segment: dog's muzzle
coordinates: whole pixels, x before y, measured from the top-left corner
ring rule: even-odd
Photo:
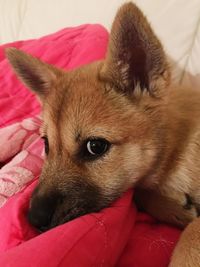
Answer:
[[[65,223],[82,215],[92,212],[97,212],[108,204],[103,200],[101,195],[96,187],[86,184],[74,184],[67,187],[64,192],[61,193],[57,191],[46,191],[46,193],[41,193],[41,191],[45,192],[45,191],[41,189],[40,184],[34,191],[31,199],[30,206],[28,213],[28,219],[31,224],[42,232],[61,224]]]

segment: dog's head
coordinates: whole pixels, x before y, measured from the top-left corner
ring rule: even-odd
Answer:
[[[18,50],[14,49],[7,49],[7,56],[17,74],[25,84],[38,95],[43,107],[43,125],[41,130],[45,146],[46,157],[39,183],[32,196],[29,214],[31,223],[41,229],[47,229],[89,212],[95,212],[106,206],[123,192],[135,184],[152,170],[160,152],[159,146],[162,139],[162,122],[163,106],[165,102],[166,88],[171,80],[167,62],[161,45],[141,11],[132,2],[120,7],[113,24],[107,54],[105,60],[91,64],[75,70],[67,72],[56,68]]]

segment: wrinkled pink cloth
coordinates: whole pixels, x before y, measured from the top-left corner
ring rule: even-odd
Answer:
[[[16,123],[6,127],[0,129],[0,162],[4,162],[9,161],[0,170],[0,208],[4,205],[9,197],[13,195],[19,191],[29,182],[39,175],[42,166],[43,160],[43,145],[41,141],[39,133],[39,129],[41,122],[39,118],[35,117],[36,118],[26,119],[22,120],[22,122]]]
[[[18,81],[4,55],[5,47],[14,46],[41,58],[47,62],[66,69],[71,69],[96,60],[101,59],[105,56],[108,40],[108,33],[101,25],[85,25],[75,28],[64,29],[56,33],[36,40],[22,41],[0,47],[0,163],[1,167],[0,174],[0,267],[59,267],[63,266],[78,267],[115,267],[167,267],[170,259],[171,254],[180,234],[179,230],[157,222],[147,215],[138,213],[132,201],[132,190],[126,193],[111,206],[98,213],[88,214],[44,233],[40,234],[28,224],[26,216],[29,204],[30,195],[36,184],[42,167],[44,150],[39,134],[39,129],[41,122],[39,115],[41,109],[39,103],[33,94]]]

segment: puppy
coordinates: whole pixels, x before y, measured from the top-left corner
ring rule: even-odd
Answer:
[[[43,119],[42,134],[45,145],[46,157],[39,183],[32,196],[29,213],[29,220],[33,225],[42,230],[46,230],[84,214],[98,211],[108,205],[130,187],[136,187],[136,202],[158,219],[182,226],[186,225],[199,215],[200,191],[198,178],[200,174],[200,92],[192,88],[185,88],[175,85],[171,78],[170,64],[162,46],[142,12],[132,3],[127,3],[120,8],[114,20],[111,31],[107,54],[105,60],[99,61],[72,71],[65,71],[43,62],[36,58],[16,49],[10,48],[5,52],[14,70],[24,84],[37,94],[43,106]]]

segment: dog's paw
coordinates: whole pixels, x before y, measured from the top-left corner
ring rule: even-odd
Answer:
[[[136,203],[139,209],[142,209],[161,221],[176,225],[182,228],[189,224],[192,221],[199,216],[199,211],[191,196],[187,194],[183,193],[179,193],[174,199],[174,193],[169,196],[163,195],[153,190],[136,189],[135,199]]]
[[[196,217],[199,217],[200,215],[200,207],[198,203],[196,202],[192,196],[186,193],[185,196],[185,202],[183,206],[184,209],[188,210],[195,209],[196,213]]]

